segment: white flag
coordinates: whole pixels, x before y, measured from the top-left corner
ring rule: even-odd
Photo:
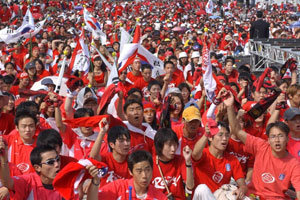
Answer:
[[[205,72],[203,76],[204,87],[206,92],[207,98],[211,103],[212,101],[212,100],[215,95],[215,90],[217,85],[215,79],[213,78],[211,61],[210,60],[210,56],[208,48],[206,43],[204,41],[202,52],[202,68]]]
[[[206,5],[205,8],[206,13],[208,14],[212,14],[213,13],[214,5],[212,0],[209,0]]]
[[[106,34],[102,32],[100,25],[96,18],[95,18],[90,14],[86,8],[84,8],[83,17],[84,15],[84,21],[86,25],[87,30],[91,32],[92,32],[93,36],[96,37],[100,37],[100,38],[102,45],[106,45],[106,42],[107,38]]]

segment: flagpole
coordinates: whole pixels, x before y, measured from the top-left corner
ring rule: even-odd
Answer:
[[[63,77],[65,69],[66,57],[66,53],[68,52],[64,51],[65,56],[62,62],[62,66],[61,64],[59,75],[58,80],[55,91],[58,95],[60,91],[60,90]]]
[[[30,32],[30,45],[29,54],[29,58],[31,58],[32,54],[32,41],[31,30]]]

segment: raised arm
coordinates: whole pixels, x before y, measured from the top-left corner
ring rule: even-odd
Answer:
[[[64,124],[63,124],[61,112],[59,107],[55,107],[55,119],[58,130],[59,128],[60,133],[64,133],[66,129],[66,125]]]
[[[0,136],[0,149],[2,153],[0,153],[0,163],[1,161],[0,175],[1,183],[2,183],[4,187],[8,188],[9,190],[13,190],[14,186],[14,182],[10,175],[9,165],[8,164],[7,147],[4,141],[2,136]]]
[[[204,149],[206,144],[207,144],[208,138],[210,134],[210,131],[208,126],[206,124],[205,129],[205,133],[197,142],[194,147],[192,154],[192,158],[197,161],[201,159],[203,150]]]
[[[185,146],[183,149],[183,155],[185,160],[186,170],[186,185],[185,187],[186,193],[192,195],[192,193],[194,186],[194,180],[192,164],[191,155],[192,157],[192,149],[189,148],[189,146]]]
[[[87,200],[97,200],[98,198],[98,193],[100,182],[100,177],[98,177],[98,175],[99,171],[97,167],[93,165],[90,165],[85,168],[90,172],[88,173],[92,176],[92,180],[90,186],[88,190],[87,196]]]
[[[237,123],[236,116],[234,108],[234,99],[233,95],[229,90],[229,97],[225,100],[224,101],[225,106],[226,104],[230,128],[231,128],[231,132],[236,135],[239,139],[240,140],[245,144],[247,135],[247,133],[242,130],[240,125],[241,124]]]
[[[99,126],[100,130],[95,142],[92,148],[90,153],[90,157],[96,160],[101,161],[101,157],[99,153],[100,151],[103,138],[104,137],[106,132],[108,131],[109,125],[106,118],[104,118],[99,122]]]

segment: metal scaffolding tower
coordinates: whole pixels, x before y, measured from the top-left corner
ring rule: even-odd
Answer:
[[[252,67],[252,71],[255,72],[260,72],[264,71],[265,68],[270,66],[273,65],[280,65],[284,64],[286,60],[293,57],[294,58],[298,61],[298,71],[300,71],[300,40],[298,39],[256,39],[252,40],[251,38],[250,43],[250,55],[251,53],[250,63]]]

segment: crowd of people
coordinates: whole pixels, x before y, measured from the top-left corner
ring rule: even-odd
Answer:
[[[297,62],[290,57],[283,66],[271,66],[258,76],[254,74],[255,68],[248,63],[239,64],[236,57],[250,55],[249,40],[257,38],[280,38],[285,39],[300,38],[300,29],[290,26],[298,21],[297,12],[300,7],[290,3],[269,5],[260,3],[253,5],[244,4],[239,1],[231,1],[219,3],[192,0],[122,1],[78,1],[38,0],[26,1],[16,0],[3,2],[0,8],[0,182],[0,199],[33,199],[37,200],[76,199],[192,199],[196,200],[235,199],[267,200],[272,199],[300,199],[300,85],[297,78]],[[121,27],[132,36],[140,34],[139,44],[162,61],[164,74],[153,74],[153,67],[144,56],[137,53],[128,58],[129,66],[124,69],[115,65],[123,51],[131,51],[125,48],[121,49]],[[32,37],[13,43],[1,40],[1,35],[6,27],[16,31],[20,27],[26,11],[30,10],[36,22],[47,19],[41,30]],[[83,37],[90,55],[88,72],[70,69],[82,30],[86,30]],[[89,31],[83,17],[84,8],[88,10],[100,26],[105,38]],[[111,81],[112,68],[107,65],[119,68],[117,80]],[[58,85],[59,74],[64,81]],[[36,89],[37,82],[40,88]]]

